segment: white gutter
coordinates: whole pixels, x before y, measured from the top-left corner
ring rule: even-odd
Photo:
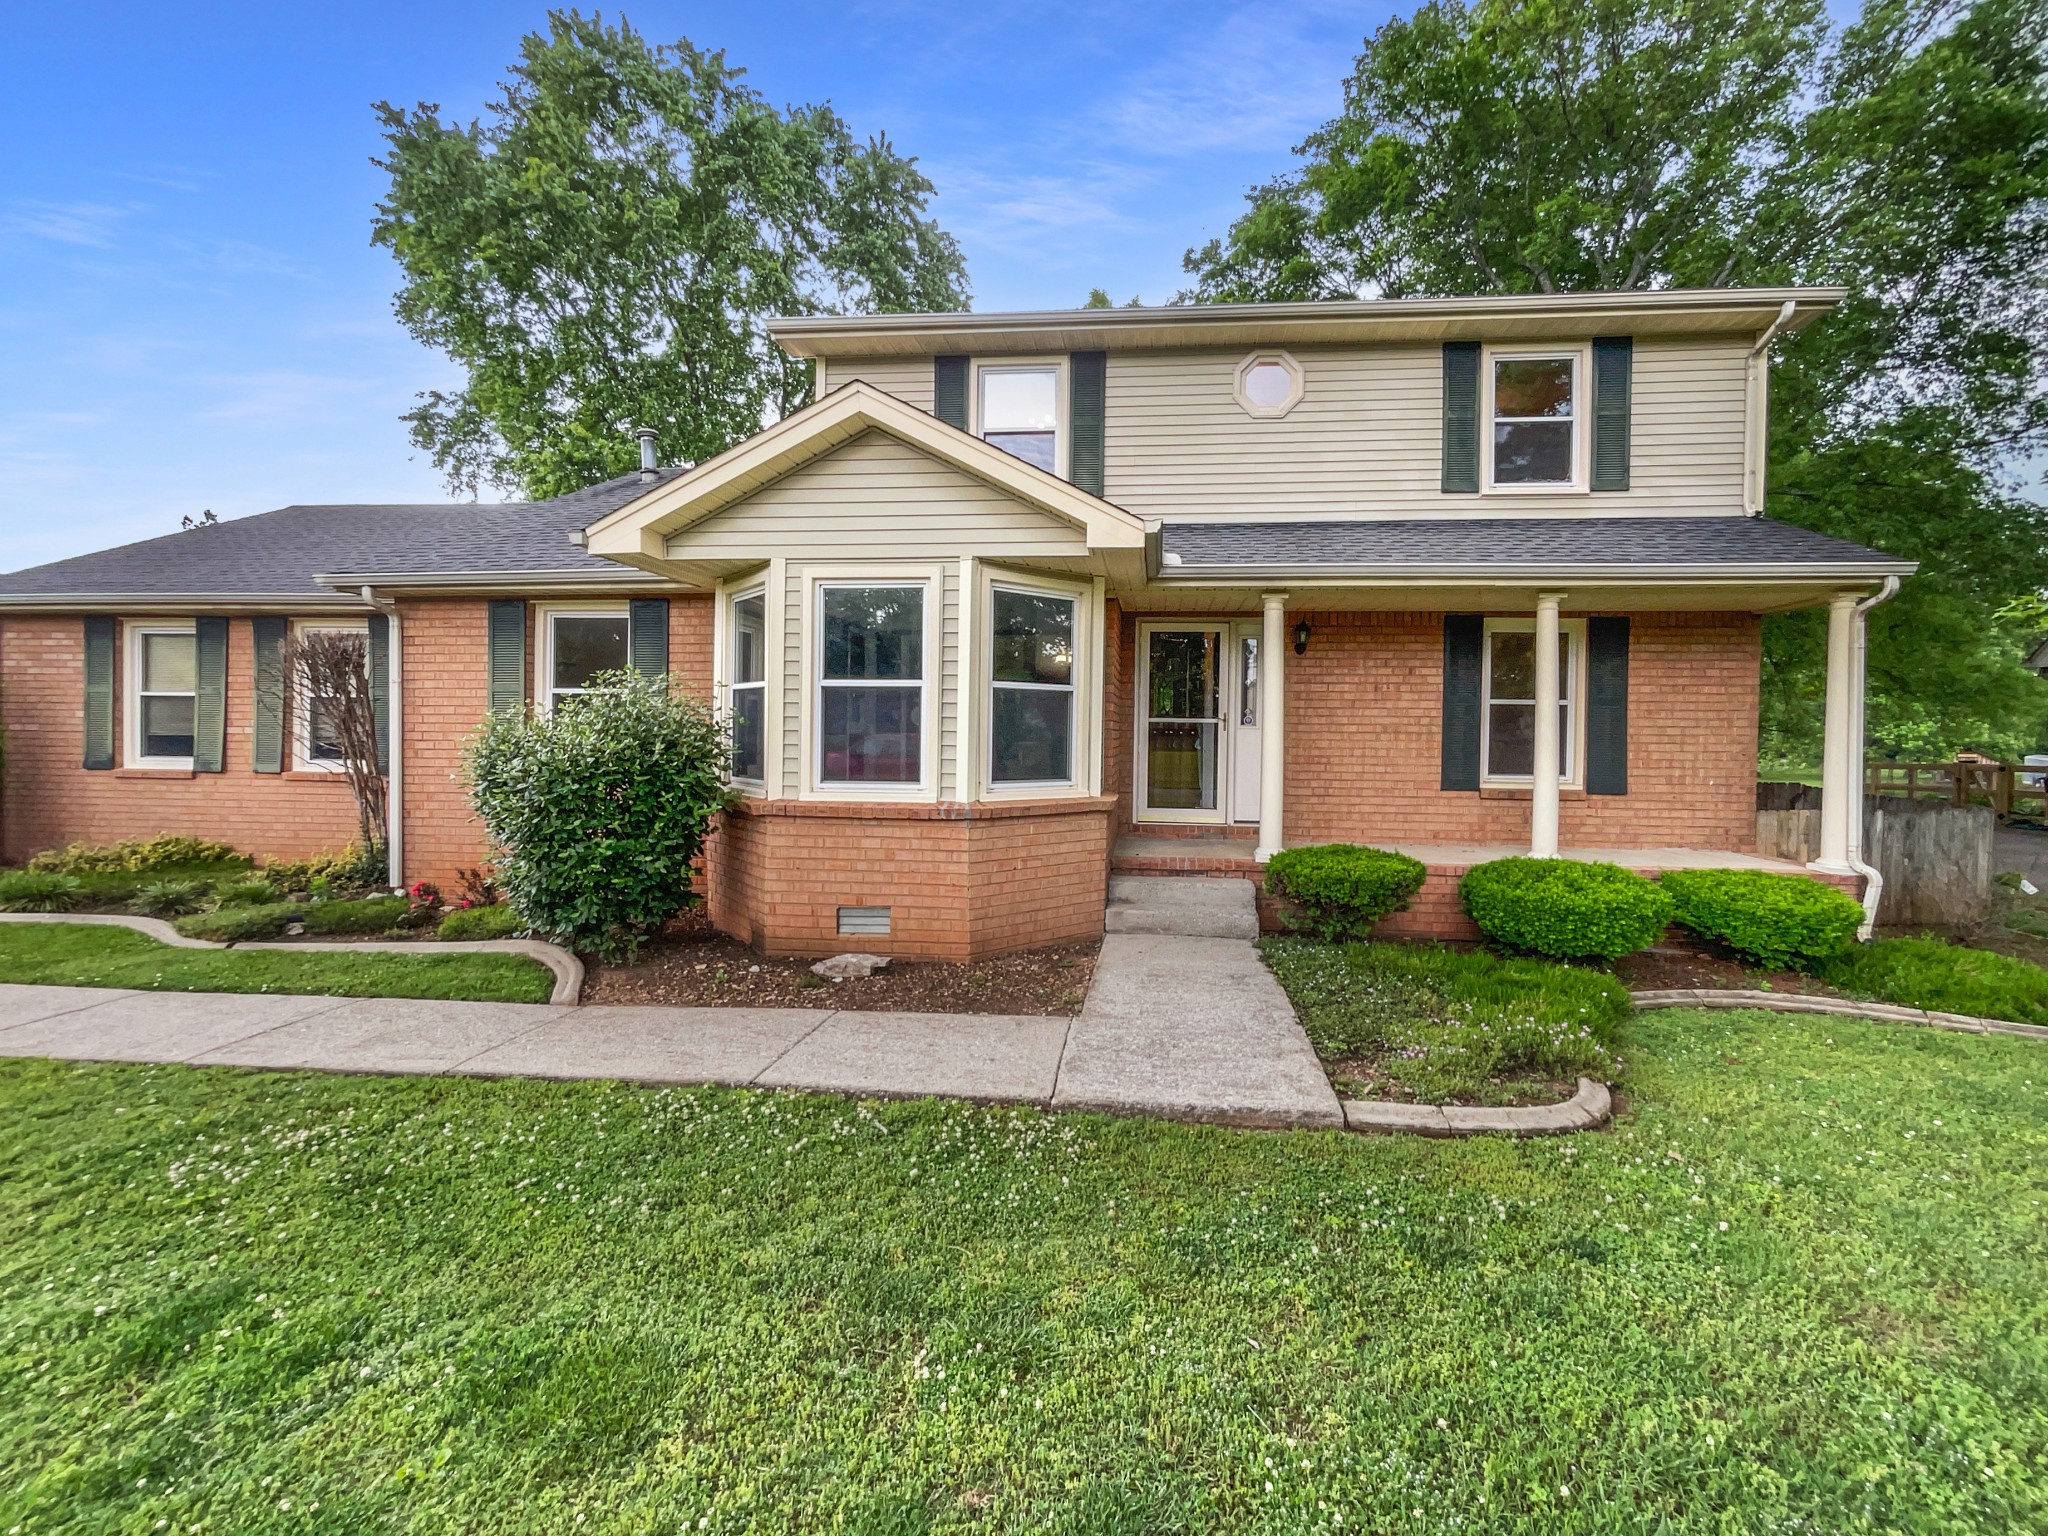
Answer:
[[[402,633],[400,616],[395,603],[378,598],[372,586],[364,585],[360,590],[363,602],[387,617],[390,629],[388,650],[389,672],[389,706],[388,735],[390,767],[387,795],[387,882],[395,891],[404,889],[403,833],[404,821],[403,778],[403,743]]]
[[[1852,581],[1911,574],[1918,567],[1909,561],[1819,562],[1782,561],[1669,563],[1649,562],[1528,562],[1264,564],[1255,562],[1193,563],[1167,552],[1153,584],[1161,587],[1195,585],[1267,585],[1277,581],[1307,583],[1418,581],[1422,582],[1475,581],[1490,583],[1567,580],[1577,583],[1639,585],[1649,581]]]
[[[1852,663],[1851,758],[1857,778],[1853,810],[1848,829],[1847,864],[1865,879],[1864,905],[1865,917],[1857,932],[1858,941],[1867,942],[1873,933],[1884,883],[1880,871],[1862,858],[1868,773],[1865,758],[1865,706],[1867,651],[1866,619],[1869,612],[1899,591],[1900,578],[1888,575],[1877,593],[1855,605],[1852,641]]]
[[[1775,320],[1764,330],[1748,353],[1745,366],[1745,405],[1744,482],[1745,514],[1760,518],[1765,507],[1768,441],[1768,398],[1769,368],[1768,347],[1794,318],[1798,308],[1796,299],[1785,299]]]

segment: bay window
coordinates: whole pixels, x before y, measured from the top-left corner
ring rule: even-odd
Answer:
[[[765,776],[765,698],[766,652],[765,592],[759,589],[732,598],[729,635],[729,696],[732,738],[731,777],[741,781],[762,782]]]
[[[992,632],[990,719],[990,779],[993,784],[1064,784],[1072,781],[1075,702],[1075,656],[1079,600],[1073,595],[997,585],[991,592]]]
[[[1536,658],[1534,620],[1488,619],[1483,665],[1482,761],[1485,781],[1524,785],[1533,781],[1535,728]],[[1565,620],[1560,623],[1558,664],[1559,710],[1559,781],[1576,782],[1578,755],[1576,724],[1583,620]]]
[[[818,777],[823,785],[917,785],[924,781],[923,746],[926,588],[923,583],[867,584],[820,584],[818,682],[816,721]]]

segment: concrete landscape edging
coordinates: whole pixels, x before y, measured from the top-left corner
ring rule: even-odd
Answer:
[[[1612,1097],[1607,1085],[1581,1076],[1575,1096],[1558,1104],[1508,1108],[1421,1105],[1386,1101],[1345,1100],[1343,1106],[1346,1129],[1363,1132],[1403,1132],[1434,1137],[1457,1137],[1485,1134],[1525,1136],[1561,1134],[1605,1125],[1612,1113]]]
[[[1748,990],[1688,989],[1658,989],[1633,992],[1630,997],[1640,1010],[1668,1008],[1753,1009],[1786,1013],[1832,1015],[1880,1021],[1920,1024],[1960,1032],[2009,1035],[2048,1041],[2048,1026],[1849,999]]]
[[[584,979],[584,965],[573,953],[557,945],[534,939],[512,939],[461,941],[423,940],[375,940],[340,942],[257,942],[219,943],[186,937],[163,919],[121,914],[87,913],[0,913],[0,921],[82,924],[125,927],[177,948],[213,950],[231,949],[301,952],[378,952],[423,955],[442,953],[507,953],[523,955],[545,965],[555,978],[549,1001],[552,1006],[578,1005]]]

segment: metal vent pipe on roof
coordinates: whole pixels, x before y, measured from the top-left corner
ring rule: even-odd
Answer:
[[[652,427],[642,426],[635,431],[640,447],[640,477],[643,482],[655,479],[658,467],[656,455],[657,430]]]

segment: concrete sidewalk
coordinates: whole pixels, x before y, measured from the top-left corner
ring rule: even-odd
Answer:
[[[709,1083],[904,1097],[932,1095],[1267,1126],[1341,1126],[1341,1111],[1287,1005],[1248,942],[1112,935],[1080,1018],[805,1010],[531,1005],[0,985],[0,1055],[291,1070],[616,1079],[650,1083]]]

